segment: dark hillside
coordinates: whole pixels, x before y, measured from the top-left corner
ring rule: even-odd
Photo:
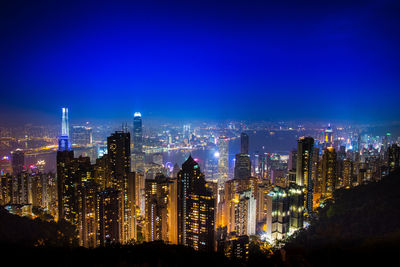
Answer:
[[[310,227],[297,235],[285,247],[287,258],[287,264],[296,265],[301,262],[315,266],[332,266],[346,264],[362,264],[366,265],[379,264],[397,256],[400,250],[400,172],[397,171],[379,181],[350,189],[343,189],[335,192],[334,199],[318,212],[318,218],[311,223]]]

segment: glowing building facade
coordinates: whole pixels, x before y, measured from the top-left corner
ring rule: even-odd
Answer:
[[[179,244],[190,246],[197,250],[205,250],[209,251],[214,250],[215,246],[214,241],[214,237],[216,202],[211,190],[207,187],[204,176],[201,172],[198,163],[190,156],[182,165],[182,169],[178,174],[178,188],[177,197],[178,201],[177,205],[178,211],[178,240]]]
[[[267,239],[271,242],[285,238],[289,230],[290,225],[289,198],[287,190],[276,185],[270,192],[267,206],[269,206],[271,211],[268,214],[269,218],[267,220]]]
[[[389,168],[389,172],[391,172],[395,170],[396,168],[400,167],[400,148],[397,144],[393,144],[393,145],[388,147],[387,154],[388,155],[387,157],[388,161],[387,164]]]
[[[335,150],[333,147],[329,147],[324,150],[324,153],[322,159],[322,196],[323,198],[327,198],[332,197],[333,193],[334,192],[337,180],[337,155]]]
[[[121,214],[120,215],[122,227],[122,238],[121,242],[125,243],[135,238],[135,183],[135,174],[131,172],[130,161],[130,132],[117,131],[107,138],[108,160],[108,168],[109,174],[107,183],[110,187],[119,191],[122,195],[122,207],[120,210]]]
[[[122,193],[115,189],[109,188],[105,190],[98,193],[98,198],[99,204],[98,203],[99,214],[99,245],[103,246],[109,244],[116,243],[120,243],[122,239],[121,216],[120,218],[122,203]]]
[[[234,219],[235,233],[239,236],[246,235],[248,236],[256,234],[256,214],[257,216],[256,205],[257,205],[256,200],[254,197],[251,189],[246,190],[237,193],[234,202],[235,203],[234,208]]]
[[[305,186],[305,201],[304,206],[308,214],[311,214],[313,210],[313,182],[312,177],[313,161],[313,157],[314,139],[311,137],[302,137],[298,140],[297,147],[297,155],[296,178],[296,184],[300,186]]]
[[[162,175],[158,175],[155,179],[146,179],[145,182],[145,236],[146,241],[151,241],[162,240],[166,243],[177,244],[177,238],[176,195],[176,180],[168,178]]]
[[[246,226],[242,232],[246,235],[249,229],[252,233],[256,225],[257,213],[258,207],[257,201],[258,189],[258,179],[254,177],[250,177],[246,179],[234,179],[230,180],[225,183],[224,196],[224,204],[223,213],[224,223],[227,227],[227,234],[237,231],[237,223],[241,220],[246,220]],[[256,211],[253,205],[255,200],[255,204]],[[249,213],[254,212],[254,215]]]

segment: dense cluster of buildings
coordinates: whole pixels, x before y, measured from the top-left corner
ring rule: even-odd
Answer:
[[[62,113],[62,129],[57,152],[57,175],[40,171],[40,164],[32,168],[24,167],[24,151],[15,150],[11,159],[2,159],[2,167],[0,203],[11,211],[20,214],[35,214],[31,207],[39,208],[57,220],[65,220],[76,226],[81,246],[92,247],[115,243],[126,243],[161,240],[171,244],[180,244],[207,251],[220,250],[230,257],[247,258],[249,243],[254,236],[272,244],[305,227],[307,223],[315,214],[316,209],[326,200],[332,198],[335,190],[352,187],[380,179],[400,165],[400,146],[386,135],[377,146],[375,141],[368,145],[360,146],[360,137],[356,135],[351,139],[335,138],[334,132],[330,126],[315,137],[299,137],[296,150],[291,151],[288,156],[266,153],[250,154],[249,135],[243,131],[240,136],[240,153],[235,155],[233,173],[229,173],[229,138],[223,135],[214,139],[218,150],[215,154],[216,163],[210,167],[207,161],[203,172],[197,160],[189,156],[182,165],[163,166],[162,154],[154,153],[152,163],[146,162],[143,141],[143,131],[141,113],[135,113],[131,132],[126,126],[108,136],[106,153],[95,159],[75,153],[69,133],[68,108],[63,108]],[[93,142],[90,127],[77,127],[72,135],[74,144],[83,145]],[[192,138],[189,126],[185,126],[184,133],[188,145]],[[210,176],[209,168],[216,170]],[[5,161],[11,163],[7,168]]]
[[[55,174],[49,173],[45,173],[43,169],[43,164],[40,163],[34,166],[29,166],[25,169],[25,158],[23,150],[17,149],[12,154],[11,158],[5,157],[2,159],[0,181],[0,205],[4,206],[12,212],[23,216],[32,214],[32,207],[39,207],[47,212],[51,215],[56,215],[57,211],[57,186]]]

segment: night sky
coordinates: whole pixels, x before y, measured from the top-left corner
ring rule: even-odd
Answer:
[[[61,106],[68,106],[74,119],[128,118],[135,111],[141,111],[144,117],[184,119],[236,119],[259,120],[302,119],[322,120],[392,121],[400,118],[400,1],[217,1],[148,1],[138,2],[106,1],[76,1],[47,1],[0,1],[0,56],[1,120],[31,121],[59,117]]]

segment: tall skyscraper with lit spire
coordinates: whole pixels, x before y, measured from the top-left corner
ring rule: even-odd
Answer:
[[[143,152],[143,145],[142,126],[142,121],[141,114],[140,112],[136,112],[134,113],[133,128],[133,146],[134,144],[133,151],[134,153],[138,153]]]
[[[68,108],[64,108],[66,107],[62,108],[62,121],[61,134],[59,138],[59,143],[58,150],[61,151],[70,151],[71,149],[71,144],[69,138],[69,125],[68,112]]]
[[[62,117],[61,134],[59,138],[59,145],[57,153],[57,179],[58,201],[58,219],[65,219],[71,222],[75,223],[77,222],[76,201],[76,197],[72,197],[76,193],[75,191],[74,182],[72,178],[74,171],[73,165],[74,159],[74,153],[71,149],[69,138],[69,129],[68,112],[68,108],[62,108]]]
[[[145,155],[143,151],[143,139],[142,120],[141,113],[139,112],[135,112],[134,114],[133,125],[133,138],[132,161],[132,167],[133,171],[138,172],[144,172],[144,159]]]

